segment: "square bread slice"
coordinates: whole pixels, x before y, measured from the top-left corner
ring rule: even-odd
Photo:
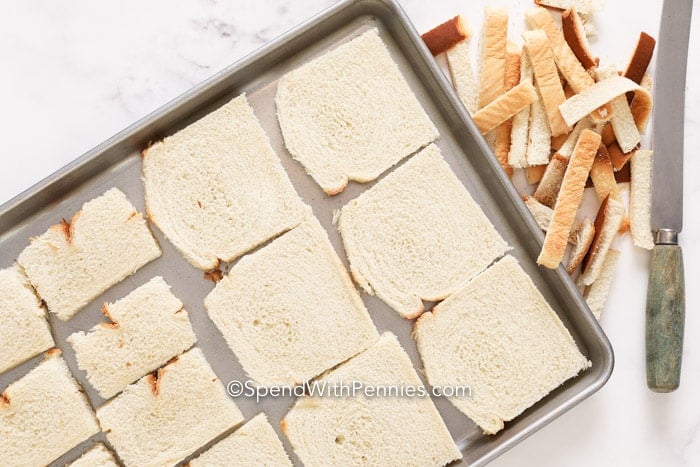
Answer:
[[[129,386],[119,395],[99,408],[97,414],[101,427],[120,458],[128,466],[157,466],[174,465],[219,435],[241,423],[244,419],[236,404],[231,400],[223,386],[210,367],[200,349],[194,348],[169,362],[154,374],[150,374]]]
[[[0,449],[3,466],[46,465],[86,439],[100,431],[95,415],[79,385],[72,377],[58,349],[53,349],[46,354],[46,359],[22,378],[9,385],[0,396]]]
[[[0,271],[0,374],[55,346],[46,317],[46,312],[38,298],[35,294],[22,270],[18,264]]]
[[[189,467],[227,467],[232,465],[245,466],[293,466],[281,442],[264,413],[260,413],[232,434],[217,443],[211,448],[189,463]]]
[[[307,209],[298,196],[245,96],[241,95],[181,130],[144,150],[142,170],[148,216],[191,264],[199,269],[206,270],[217,268],[220,261],[229,262],[279,234],[298,225],[306,215]]]
[[[402,466],[445,465],[462,457],[448,430],[429,396],[395,397],[398,388],[420,390],[423,386],[407,355],[394,335],[388,332],[383,334],[375,345],[322,377],[317,383],[340,387],[357,383],[363,384],[360,392],[351,397],[309,396],[299,399],[281,422],[282,429],[300,460],[308,467],[334,465],[375,465]],[[365,396],[367,388],[377,392],[377,397]]]
[[[220,330],[246,372],[256,383],[264,386],[275,385],[301,384],[368,348],[378,339],[378,334],[360,297],[322,227],[312,215],[302,224],[261,249],[241,259],[205,299],[205,306],[212,320]]]
[[[103,398],[109,399],[134,381],[165,364],[172,358],[190,348],[197,340],[182,302],[170,292],[170,286],[160,277],[156,277],[113,304],[103,304],[102,311],[110,322],[97,324],[87,333],[80,331],[69,336],[67,340],[74,348],[79,369],[87,371],[87,378]]]
[[[286,74],[279,82],[276,97],[278,119],[287,149],[327,194],[332,195],[342,192],[349,180],[364,183],[374,179],[398,162],[439,137],[438,131],[411,90],[375,28]]]
[[[94,447],[87,451],[79,458],[66,467],[119,467],[119,465],[116,461],[112,453],[101,443],[97,443]]]
[[[510,248],[446,163],[436,145],[430,145],[341,209],[338,224],[354,279],[368,294],[375,294],[405,318],[412,319],[424,312],[423,301],[439,301],[450,295]]]
[[[70,222],[63,220],[61,224],[50,227],[47,232],[33,239],[30,244],[19,256],[18,260],[41,299],[45,301],[49,310],[63,320],[69,319],[99,295],[162,254],[161,251],[141,213],[138,212],[120,189],[112,188],[102,195],[84,204],[81,210],[75,214]]]
[[[505,421],[510,421],[564,382],[590,366],[590,362],[582,355],[568,331],[514,257],[508,255],[482,273],[458,292],[419,318],[414,327],[414,334],[429,383],[434,386],[453,386],[466,385],[471,388],[471,397],[448,397],[457,408],[479,425],[486,434],[494,434],[503,429]]]

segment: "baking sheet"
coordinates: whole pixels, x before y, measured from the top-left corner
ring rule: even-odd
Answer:
[[[464,457],[464,464],[477,465],[488,462],[597,390],[606,382],[612,370],[613,360],[611,346],[563,270],[550,271],[534,265],[543,237],[506,178],[400,7],[390,0],[347,0],[334,6],[163,107],[0,208],[0,268],[9,267],[31,238],[40,234],[63,217],[69,218],[86,202],[114,186],[123,190],[138,209],[144,210],[140,152],[150,142],[171,134],[244,91],[298,193],[311,207],[327,231],[339,256],[347,264],[340,237],[332,223],[333,212],[373,184],[350,184],[343,193],[329,199],[285,149],[275,114],[274,99],[277,80],[285,73],[372,28],[377,28],[410,86],[441,133],[438,143],[441,153],[507,242],[514,247],[512,254],[516,256],[572,334],[583,353],[592,361],[594,367],[562,386],[512,422],[498,435],[489,437],[444,399],[434,400]],[[103,319],[99,305],[117,300],[157,275],[163,276],[188,311],[200,346],[221,381],[246,380],[244,372],[204,310],[203,299],[215,285],[204,278],[202,272],[190,266],[156,228],[152,229],[163,249],[163,255],[102,295],[67,323],[50,316],[54,337],[76,379],[83,385],[94,408],[104,402],[88,383],[84,372],[78,370],[67,336],[78,330],[87,330]],[[420,374],[421,363],[410,335],[413,322],[406,321],[377,298],[361,294],[378,330],[395,332]],[[299,462],[279,428],[279,422],[294,401],[290,398],[266,399],[258,406],[253,399],[239,398],[235,400],[248,420],[260,411],[267,413],[294,462]],[[0,390],[26,373],[41,360],[39,356],[0,377]],[[58,459],[53,465],[64,465],[104,436],[100,434]]]

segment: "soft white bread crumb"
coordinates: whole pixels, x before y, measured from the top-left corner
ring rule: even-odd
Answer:
[[[107,433],[107,438],[126,466],[155,466],[174,465],[191,454],[217,436],[241,423],[244,419],[237,406],[230,398],[198,348],[193,348],[159,369],[157,373],[148,375],[125,389],[122,393],[99,408],[97,414],[102,430]]]
[[[439,414],[429,397],[381,397],[382,392],[391,387],[422,387],[422,383],[405,352],[393,334],[385,332],[374,346],[325,375],[318,382],[330,385],[350,384],[357,382],[381,395],[367,398],[360,392],[354,397],[306,397],[299,399],[282,421],[282,429],[300,460],[308,467],[333,465],[442,466],[462,457]]]
[[[67,339],[74,349],[79,368],[87,372],[87,378],[103,398],[108,399],[139,378],[163,365],[172,358],[188,349],[197,341],[183,305],[170,291],[170,286],[160,277],[156,277],[113,304],[104,304],[102,310],[111,323],[101,323],[92,328],[87,334],[81,331],[73,334]]]
[[[143,152],[143,178],[148,216],[193,266],[205,270],[216,268],[220,261],[231,261],[273,237],[299,224],[308,210],[298,197],[245,96],[241,95],[173,135],[151,146]]]
[[[654,248],[654,242],[651,225],[652,168],[652,161],[653,151],[649,150],[637,150],[630,159],[631,180],[630,195],[630,229],[634,245],[638,247],[650,250]]]
[[[370,294],[375,294],[405,318],[412,319],[424,312],[422,300],[435,301],[444,299],[503,254],[509,247],[446,163],[434,144],[422,151],[361,195],[343,207],[338,224],[354,279]]]
[[[322,227],[314,217],[310,217],[302,224],[261,249],[241,259],[205,299],[205,308],[250,377],[261,385],[301,384],[366,349],[377,340],[378,334],[360,297]]]
[[[25,376],[11,384],[7,388],[0,396],[0,449],[2,453],[2,465],[9,467],[48,464],[81,442],[100,431],[95,415],[79,385],[72,377],[58,349],[47,352],[47,358]]]
[[[22,270],[18,264],[0,271],[0,374],[49,349],[55,345],[46,317],[46,312],[35,294]]]
[[[475,78],[470,53],[469,40],[463,40],[445,53],[451,77],[452,83],[458,95],[470,114],[477,112],[478,98],[478,84]]]
[[[33,239],[31,243],[19,256],[18,260],[38,294],[46,303],[49,310],[63,320],[70,318],[99,295],[162,254],[143,217],[120,190],[113,188],[102,195],[84,204],[81,211],[75,214],[70,223],[65,222],[51,227],[42,235]]]
[[[481,274],[459,291],[419,318],[414,328],[414,334],[430,385],[442,387],[464,385],[471,387],[471,397],[449,397],[450,401],[488,434],[494,434],[503,429],[505,421],[510,421],[564,382],[590,366],[590,362],[581,353],[566,328],[513,256],[506,256]]]
[[[97,443],[94,447],[87,451],[79,458],[66,467],[118,467],[119,465],[115,460],[113,454],[101,443]]]
[[[293,466],[274,430],[268,421],[265,413],[260,413],[233,433],[217,443],[211,448],[189,463],[189,467],[227,467],[232,465],[241,466],[268,466],[272,467]]]
[[[373,29],[287,74],[279,81],[276,97],[277,113],[286,147],[327,194],[333,195],[342,191],[350,180],[364,183],[373,180],[396,163],[437,138],[439,133],[414,95],[376,30]]]
[[[600,273],[597,278],[589,288],[585,292],[584,297],[589,307],[596,318],[600,319],[602,311],[606,302],[613,280],[617,262],[621,252],[610,248],[606,254]]]

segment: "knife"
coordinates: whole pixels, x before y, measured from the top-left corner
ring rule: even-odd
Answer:
[[[654,88],[653,137],[652,229],[655,234],[655,245],[651,254],[646,313],[646,366],[648,387],[654,392],[671,392],[678,388],[680,382],[685,312],[685,291],[682,252],[677,240],[682,228],[683,194],[683,137],[687,56],[692,7],[692,0],[664,0],[663,5],[656,63],[656,76]]]

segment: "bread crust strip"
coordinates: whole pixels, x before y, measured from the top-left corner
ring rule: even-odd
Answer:
[[[651,229],[652,163],[653,151],[649,150],[637,150],[631,159],[630,163],[631,175],[630,198],[630,228],[634,245],[638,247],[650,250],[654,248],[654,242]]]
[[[531,83],[525,82],[516,86],[474,114],[473,119],[481,133],[484,134],[500,125],[512,117],[524,108],[537,100],[538,96],[534,87]]]
[[[551,269],[555,268],[561,263],[576,213],[581,203],[586,182],[601,139],[599,134],[589,129],[584,129],[580,136],[567,167],[554,209],[553,215],[537,263]]]
[[[620,202],[610,197],[606,197],[600,207],[594,224],[596,232],[594,241],[586,257],[583,262],[583,271],[581,275],[581,280],[586,286],[590,286],[599,276],[607,252],[618,233],[624,217],[625,211],[624,205]]]
[[[481,75],[479,91],[479,109],[483,108],[504,93],[506,60],[508,17],[507,9],[487,7],[485,11],[485,18],[481,64]]]
[[[439,55],[449,50],[460,42],[471,38],[471,31],[466,24],[461,16],[457,15],[420,36],[423,40],[433,56]]]
[[[571,130],[560,113],[559,106],[566,100],[554,59],[553,52],[549,45],[545,32],[541,30],[532,30],[524,33],[523,38],[533,70],[537,86],[547,113],[548,120],[552,137],[567,133]]]
[[[562,12],[562,31],[565,39],[572,51],[586,71],[596,68],[599,63],[599,58],[594,56],[587,38],[579,14],[574,6]]]

